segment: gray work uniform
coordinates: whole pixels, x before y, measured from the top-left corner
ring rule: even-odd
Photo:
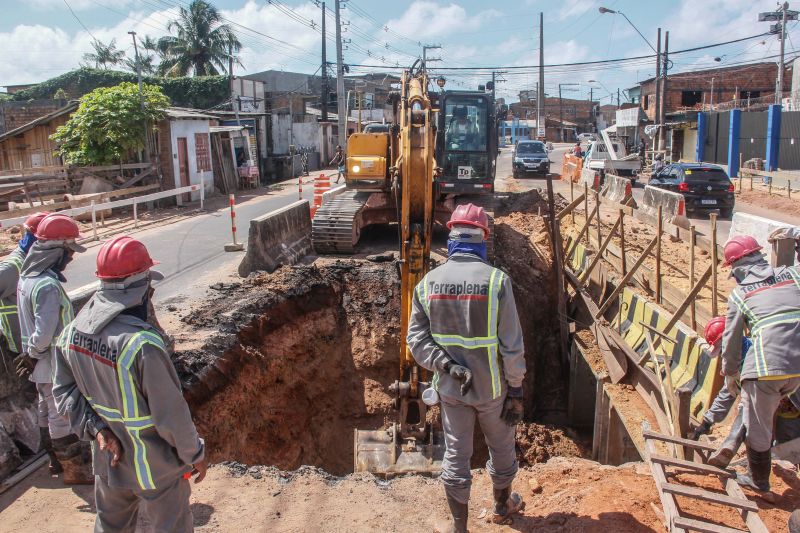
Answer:
[[[204,458],[204,443],[199,437],[182,393],[178,376],[168,355],[161,334],[151,325],[134,316],[120,313],[126,306],[122,305],[109,313],[102,306],[113,300],[115,291],[101,291],[96,293],[62,335],[55,354],[54,392],[59,412],[68,419],[73,432],[84,440],[93,440],[99,430],[108,426],[121,441],[123,453],[118,466],[110,467],[111,456],[93,443],[93,468],[98,480],[95,486],[98,512],[95,531],[134,531],[138,510],[141,505],[155,531],[192,531],[192,517],[189,508],[189,483],[181,477]],[[96,315],[110,314],[112,318],[92,318]]]
[[[434,372],[433,383],[441,398],[442,418],[446,447],[441,478],[449,494],[462,503],[468,502],[471,484],[470,461],[473,449],[473,432],[476,415],[491,453],[487,468],[495,488],[502,489],[511,485],[518,468],[515,450],[515,428],[508,425],[500,418],[508,387],[521,387],[526,372],[523,339],[510,279],[505,273],[485,263],[477,256],[466,253],[455,253],[441,266],[429,272],[415,288],[407,339],[412,355],[420,366]],[[472,389],[465,395],[460,394],[460,382],[444,371],[444,363],[449,360],[469,368],[473,375]]]
[[[722,370],[725,375],[735,375],[741,371],[743,397],[744,423],[747,430],[746,443],[752,449],[759,452],[767,451],[772,445],[773,417],[782,397],[792,393],[800,384],[800,276],[794,267],[782,267],[772,268],[763,257],[754,259],[744,258],[750,262],[745,266],[738,285],[729,296],[726,327],[723,337],[722,360]],[[745,356],[740,348],[745,327],[749,330],[753,345]],[[734,263],[734,269],[742,269]]]
[[[71,432],[68,423],[57,412],[52,391],[52,368],[53,346],[66,325],[73,319],[73,309],[70,301],[55,273],[50,269],[39,275],[28,277],[23,270],[18,286],[18,310],[21,333],[22,351],[37,361],[29,379],[36,384],[38,395],[38,427],[48,427],[52,439],[67,437]]]
[[[723,421],[726,417],[735,403],[736,398],[724,385],[720,390],[709,408],[703,416],[704,420],[711,424],[716,424]],[[742,362],[745,356],[752,346],[752,343],[749,338],[742,336]]]
[[[22,345],[17,305],[17,288],[21,270],[26,254],[17,246],[0,264],[0,327],[9,349],[12,353],[20,353]]]

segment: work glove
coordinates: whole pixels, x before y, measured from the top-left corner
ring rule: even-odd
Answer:
[[[23,353],[15,358],[14,362],[15,362],[16,373],[20,378],[24,378],[32,373],[36,365],[36,360],[32,358],[26,353]]]
[[[461,382],[460,392],[462,396],[466,395],[469,391],[471,389],[473,376],[471,371],[467,367],[459,365],[452,360],[448,360],[444,365],[445,371],[453,378]]]
[[[523,392],[522,387],[509,387],[509,389],[503,407],[501,414],[501,418],[506,422],[506,424],[512,427],[522,421],[524,412],[523,401]]]
[[[800,240],[800,227],[781,227],[772,231],[768,238],[768,242],[772,243],[777,240],[784,239],[789,239]]]
[[[730,394],[735,397],[739,395],[741,390],[740,376],[738,373],[733,375],[725,375],[725,383],[726,387]]]

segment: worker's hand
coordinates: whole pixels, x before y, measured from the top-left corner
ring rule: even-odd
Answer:
[[[206,459],[199,462],[192,465],[193,466],[192,475],[196,475],[194,483],[198,483],[202,482],[206,475],[208,467],[208,463]]]
[[[738,373],[734,375],[725,375],[725,383],[726,387],[730,394],[734,396],[738,396],[741,390],[740,380],[740,376]]]
[[[462,396],[466,395],[469,391],[471,389],[473,376],[471,371],[467,367],[459,365],[452,361],[448,361],[445,365],[445,369],[449,374],[452,377],[460,381],[461,383],[460,391]]]
[[[509,387],[508,393],[503,406],[501,417],[507,424],[512,427],[521,422],[524,414],[523,397],[522,387]]]
[[[115,468],[118,464],[122,454],[122,446],[120,441],[112,431],[108,428],[104,428],[96,434],[96,439],[100,450],[106,451],[112,455],[110,465]]]
[[[32,358],[26,353],[23,353],[15,358],[14,363],[15,361],[16,374],[21,378],[27,377],[28,375],[32,373],[36,365],[36,360]]]
[[[800,240],[800,227],[781,227],[772,231],[768,238],[769,243],[773,243],[777,240],[784,239],[789,239]]]

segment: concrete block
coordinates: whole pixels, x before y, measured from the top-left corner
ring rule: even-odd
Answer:
[[[289,265],[297,263],[300,259],[312,251],[310,206],[308,200],[300,200],[288,206],[271,212],[251,220],[246,254],[239,266],[238,272],[240,276],[244,277],[257,270],[272,272],[282,265]]]
[[[764,248],[763,252],[770,258],[772,254],[772,246],[768,240],[769,235],[776,229],[783,227],[790,227],[791,225],[783,222],[741,212],[736,212],[733,216],[728,238],[738,235],[749,235],[755,238],[758,242]]]
[[[603,196],[614,202],[631,206],[636,208],[636,204],[632,196],[632,187],[630,179],[612,174],[605,173],[605,182],[601,191]]]
[[[685,202],[684,198],[681,194],[661,189],[647,185],[644,191],[642,202],[639,208],[647,214],[654,217],[658,217],[658,207],[661,206],[662,210],[662,215],[664,222],[675,223],[685,219]]]
[[[346,190],[345,184],[340,186],[336,187],[324,192],[322,196],[322,204],[326,203]]]

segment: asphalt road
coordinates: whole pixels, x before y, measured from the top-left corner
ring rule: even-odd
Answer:
[[[206,286],[196,287],[204,275],[228,264],[238,264],[244,252],[224,252],[223,245],[232,242],[230,214],[227,207],[187,218],[180,221],[131,233],[146,245],[152,257],[162,263],[155,268],[164,274],[165,279],[156,283],[155,302],[162,303]],[[241,190],[236,202],[237,233],[238,241],[246,243],[250,220],[298,200],[297,181],[284,183],[265,194],[256,195]],[[95,282],[95,264],[97,254],[103,241],[94,244],[84,254],[77,254],[65,273],[68,280],[66,287],[70,290]],[[312,200],[312,188],[304,185],[304,198]]]

